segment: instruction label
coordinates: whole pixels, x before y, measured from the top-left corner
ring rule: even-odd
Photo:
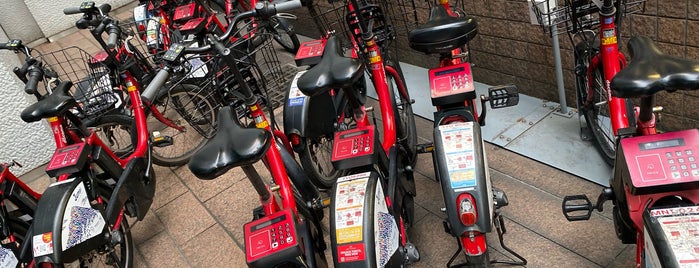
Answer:
[[[363,243],[354,243],[356,244],[338,245],[337,249],[338,251],[338,258],[340,263],[357,261],[365,260],[366,256]]]
[[[686,207],[651,210],[651,215],[656,218],[676,258],[678,264],[683,267],[699,267],[699,206]],[[648,236],[647,241],[651,241]]]
[[[362,241],[362,232],[363,226],[365,197],[367,184],[370,172],[357,174],[339,178],[336,189],[335,202],[335,222],[337,243],[342,244]]]
[[[476,186],[474,141],[473,132],[473,122],[461,122],[452,124],[439,126],[447,166],[451,187],[455,189],[457,188],[472,187]]]

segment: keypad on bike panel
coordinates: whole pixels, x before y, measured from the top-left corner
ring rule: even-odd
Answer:
[[[246,256],[246,261],[250,267],[270,267],[295,258],[301,255],[301,247],[298,239],[296,221],[290,209],[287,209],[245,224],[244,229]]]
[[[374,146],[382,146],[375,140],[375,130],[374,126],[370,125],[335,133],[332,157],[333,165],[338,169],[344,169],[366,165],[374,163],[376,159],[374,153],[375,153]]]
[[[296,54],[295,58],[295,62],[297,66],[315,65],[315,64],[319,63],[322,57],[325,46],[325,40],[311,40],[301,44]]]
[[[206,21],[204,18],[193,18],[180,27],[179,29],[181,33],[186,35],[191,34],[195,34],[200,32],[205,29]]]
[[[90,146],[85,143],[80,143],[71,145],[56,149],[46,169],[46,173],[50,176],[54,177],[59,175],[76,172],[82,169],[87,160],[89,154]]]
[[[699,153],[699,130],[694,129],[667,133],[622,139],[621,146],[631,180],[630,188],[633,193],[653,190],[654,191],[673,190],[668,188],[688,189],[699,188]]]
[[[176,21],[185,21],[197,16],[197,8],[196,3],[190,3],[176,8],[173,16],[173,20]]]
[[[474,83],[469,62],[457,65],[437,68],[429,70],[429,79],[431,92],[432,104],[436,106],[449,104],[460,103],[468,100],[472,100],[476,98]]]

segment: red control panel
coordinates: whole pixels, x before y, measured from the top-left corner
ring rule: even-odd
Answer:
[[[203,29],[204,29],[205,23],[204,24],[205,20],[204,18],[195,18],[188,21],[183,25],[180,27],[180,31],[184,34],[198,33],[199,32]]]
[[[437,68],[429,70],[429,80],[433,105],[441,105],[455,103],[473,99],[476,97],[475,89],[471,70],[470,63],[463,63],[457,65]]]
[[[319,40],[314,40],[305,42],[301,44],[296,54],[295,59],[297,66],[312,65],[319,63],[323,53],[326,41],[323,39]]]
[[[678,184],[699,182],[699,130],[695,129],[679,131],[659,134],[622,139],[621,144],[632,182],[632,187],[640,188],[651,187],[673,184]]]
[[[193,18],[196,14],[196,3],[191,3],[181,6],[177,7],[173,16],[173,20],[177,21],[186,20]]]
[[[298,238],[295,219],[290,209],[287,209],[248,223],[244,225],[244,230],[246,254],[246,259],[248,263],[274,263],[278,262],[266,258],[280,259],[280,261],[285,258],[293,258],[301,254],[301,247]],[[262,259],[267,259],[261,262],[257,262]]]
[[[83,167],[88,157],[89,146],[84,143],[80,143],[76,144],[70,145],[61,148],[57,148],[46,169],[47,174],[50,176],[55,176],[67,173],[77,172]]]

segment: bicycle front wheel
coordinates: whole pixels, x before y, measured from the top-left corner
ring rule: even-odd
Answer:
[[[334,168],[332,164],[333,136],[331,135],[309,138],[303,138],[302,145],[302,150],[298,153],[302,167],[308,174],[313,184],[322,189],[330,189],[338,178],[343,172]]]
[[[591,74],[591,80],[588,80],[586,72],[582,72],[576,76],[576,83],[581,105],[580,107],[585,119],[587,127],[592,134],[595,143],[604,161],[610,165],[613,165],[615,157],[615,136],[613,132],[609,107],[609,99],[604,84],[605,84],[604,73],[601,67],[597,67]],[[587,70],[587,61],[580,66],[585,66],[584,70]]]
[[[95,250],[80,258],[79,261],[79,267],[88,267],[92,268],[103,267],[114,267],[127,268],[134,267],[134,247],[129,227],[125,217],[121,222],[120,227],[116,232],[112,232],[112,236],[119,236],[119,239],[112,239],[112,241],[119,241],[115,243],[109,243],[99,250]]]
[[[193,121],[201,122],[202,126],[209,128],[215,117],[213,103],[206,98],[199,90],[194,90],[196,87],[189,85],[180,85],[173,88],[169,93],[160,97],[153,103],[162,117],[152,116],[148,116],[148,130],[152,133],[157,130],[161,137],[170,137],[173,143],[160,146],[153,146],[152,151],[154,163],[161,166],[180,166],[186,164],[194,153],[204,146],[207,140],[199,131],[193,131],[189,124]],[[191,112],[184,117],[178,112],[178,108],[185,108],[179,110]],[[181,107],[183,103],[207,107],[188,107]],[[204,129],[205,133],[214,129]],[[206,114],[201,113],[206,110]]]
[[[300,46],[300,42],[297,35],[295,33],[292,25],[288,21],[283,18],[275,17],[271,17],[269,23],[269,29],[272,34],[275,41],[284,48],[287,52],[295,54],[298,50]]]

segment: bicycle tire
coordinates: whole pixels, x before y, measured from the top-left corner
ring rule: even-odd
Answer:
[[[88,254],[90,256],[82,256],[79,262],[80,267],[115,267],[113,266],[128,268],[134,267],[134,246],[130,231],[126,217],[124,217],[121,222],[118,232],[121,236],[121,242],[117,243],[117,245],[108,245],[109,250],[106,250],[106,253],[99,252],[95,252],[96,250]],[[117,262],[113,259],[116,252],[121,254]],[[109,256],[105,255],[109,254]]]
[[[390,72],[386,72],[387,83],[390,95],[393,100],[394,111],[400,121],[396,124],[397,128],[396,132],[398,141],[405,150],[409,165],[414,166],[417,161],[417,131],[412,106],[412,102],[410,98],[402,72],[398,63],[394,63],[391,61],[387,61],[386,65],[395,69],[399,77],[395,77]],[[395,80],[401,81],[403,86],[402,88]]]
[[[588,80],[587,73],[589,62],[589,54],[583,52],[585,56],[581,57],[576,57],[576,65],[581,68],[576,77],[576,88],[579,100],[579,107],[584,116],[587,127],[592,134],[595,146],[598,150],[600,155],[607,164],[612,165],[614,164],[616,153],[615,145],[616,139],[612,129],[610,113],[605,86],[604,72],[599,65],[592,73],[592,81]],[[589,87],[590,81],[594,83]]]
[[[207,111],[214,112],[214,108],[211,102],[207,101],[206,96],[200,95],[200,90],[192,85],[182,84],[171,89],[169,93],[161,96],[153,103],[161,114],[176,125],[185,128],[181,131],[169,126],[158,120],[153,116],[148,116],[148,130],[152,133],[157,130],[161,136],[167,136],[172,138],[173,144],[161,147],[152,146],[153,163],[161,166],[174,167],[183,165],[189,162],[190,157],[198,150],[205,145],[207,139],[197,131],[192,131],[188,123],[192,124],[192,118],[203,118],[211,122],[215,119],[214,115],[207,115],[196,117],[199,114],[189,114],[183,116],[180,112],[182,107],[177,107],[178,103],[191,103],[199,105],[209,105],[203,109],[190,109],[193,111],[199,111],[203,110]]]
[[[300,42],[299,39],[290,23],[286,19],[274,16],[270,18],[269,24],[267,30],[273,34],[273,39],[289,53],[296,54],[300,46]]]
[[[132,117],[124,114],[118,114],[107,114],[96,119],[90,128],[92,129],[99,139],[107,145],[118,157],[123,158],[134,152],[134,144],[136,144],[136,138],[135,124]]]
[[[302,138],[302,149],[298,153],[301,164],[303,168],[309,176],[309,178],[314,185],[321,189],[330,189],[334,184],[338,177],[345,173],[340,170],[335,169],[331,161],[333,146],[333,134],[316,137],[306,137]]]

